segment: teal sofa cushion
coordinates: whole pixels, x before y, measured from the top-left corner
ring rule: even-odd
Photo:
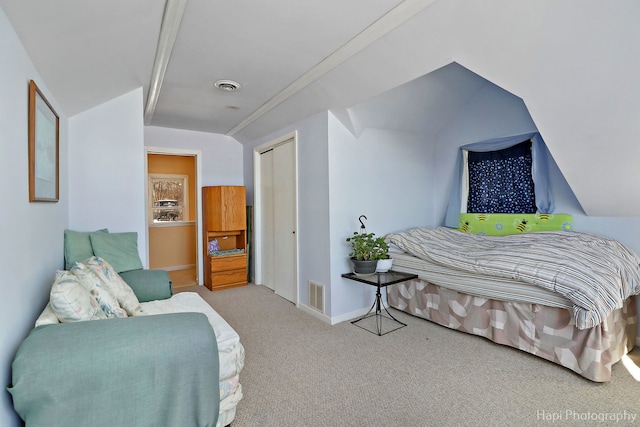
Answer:
[[[65,229],[64,236],[65,268],[70,271],[75,262],[82,262],[92,257],[97,256],[107,261],[133,290],[140,302],[169,298],[172,294],[172,283],[166,271],[162,270],[143,270],[143,266],[138,253],[137,238],[137,232],[111,233],[106,228],[92,232],[81,232]]]
[[[137,232],[125,232],[123,233],[90,233],[90,239],[92,248],[95,255],[107,261],[114,269],[118,273],[125,271],[135,270],[144,268],[138,253],[137,238],[138,240]]]
[[[132,288],[137,297],[140,302],[145,302],[170,298],[172,295],[172,283],[166,270],[132,270],[119,273],[120,277]]]
[[[94,255],[92,244],[89,237],[93,234],[108,234],[108,229],[104,228],[93,232],[82,232],[65,229],[64,234],[64,246],[65,268],[67,270],[71,269],[74,263],[78,261],[82,261]]]

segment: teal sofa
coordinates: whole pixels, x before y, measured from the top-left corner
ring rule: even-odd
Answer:
[[[12,384],[7,388],[13,398],[14,408],[28,427],[47,426],[137,426],[216,426],[219,412],[219,360],[214,356],[218,351],[215,333],[204,314],[191,312],[45,325],[34,328],[18,349],[12,367]]]
[[[171,426],[217,426],[220,408],[218,341],[208,315],[196,311],[170,312],[150,315],[59,323],[54,314],[52,322],[39,322],[49,310],[51,302],[37,321],[36,326],[19,346],[12,365],[12,382],[7,388],[13,399],[14,408],[27,427],[120,426],[152,427]],[[107,234],[107,229],[89,233],[65,230],[65,268],[69,270],[80,261],[95,255],[107,256],[120,277],[130,286],[140,303],[158,304],[172,301],[172,285],[166,270],[143,270],[137,252],[136,233]]]

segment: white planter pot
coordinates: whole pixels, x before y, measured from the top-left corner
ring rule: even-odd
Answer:
[[[387,258],[389,259],[384,259],[378,260],[377,265],[376,272],[386,272],[391,269],[393,260],[392,258]]]

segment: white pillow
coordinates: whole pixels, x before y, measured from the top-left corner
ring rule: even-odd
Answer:
[[[76,261],[70,271],[73,275],[77,277],[81,285],[88,290],[91,295],[96,301],[108,318],[121,318],[128,317],[126,312],[119,304],[116,298],[109,293],[107,289],[105,289],[101,280],[88,266]]]
[[[144,315],[143,311],[135,294],[129,285],[121,278],[107,261],[99,257],[94,256],[83,261],[82,264],[86,265],[100,280],[104,288],[108,291],[111,296],[115,297],[121,308],[123,308],[129,316]]]
[[[50,294],[50,304],[53,311],[61,322],[69,322],[102,319],[107,319],[106,315],[101,309],[97,303],[91,296],[89,292],[82,286],[74,275],[67,271],[60,270],[56,272],[56,277],[52,286]]]
[[[56,324],[60,323],[60,321],[55,313],[51,307],[51,303],[49,302],[43,311],[40,315],[36,320],[35,327],[51,324]]]

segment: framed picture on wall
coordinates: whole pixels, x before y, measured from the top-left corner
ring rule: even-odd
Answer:
[[[40,91],[32,79],[29,84],[28,136],[29,158],[29,202],[57,202],[59,198],[59,117],[55,111]]]

